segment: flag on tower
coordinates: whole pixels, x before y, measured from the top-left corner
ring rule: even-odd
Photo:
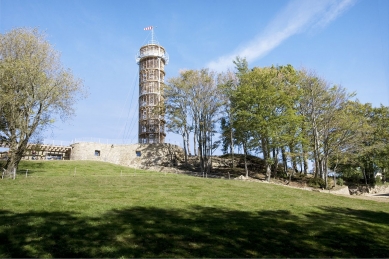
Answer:
[[[144,28],[144,30],[152,30],[153,28],[153,26],[149,26],[149,27]]]

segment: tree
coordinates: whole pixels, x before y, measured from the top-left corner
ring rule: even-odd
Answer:
[[[192,84],[189,97],[191,101],[189,106],[194,124],[195,134],[198,145],[199,156],[200,160],[200,166],[204,176],[210,172],[212,166],[210,158],[215,148],[215,144],[213,141],[213,136],[215,132],[215,124],[218,120],[219,111],[222,104],[216,76],[214,72],[207,69],[202,69],[200,70],[191,71],[191,80]]]
[[[263,156],[266,166],[267,181],[270,181],[271,171],[272,166],[275,173],[277,169],[279,149],[287,133],[286,128],[293,118],[293,100],[289,98],[296,96],[288,94],[290,90],[286,91],[286,87],[291,81],[286,79],[288,74],[284,72],[291,69],[291,65],[289,68],[275,67],[255,68],[250,71],[241,73],[239,77],[240,83],[233,96],[234,111],[235,115],[233,124],[238,136],[244,136],[241,140],[244,148],[248,148],[253,144],[247,145],[247,144],[257,140],[257,146]],[[243,152],[247,154],[247,149]]]
[[[228,153],[228,148],[232,159],[232,168],[236,167],[235,166],[234,157],[234,130],[232,126],[233,117],[234,115],[232,111],[232,92],[236,90],[238,83],[238,79],[236,75],[230,71],[225,72],[227,73],[221,73],[218,78],[220,93],[222,104],[222,112],[224,116],[222,117],[220,122],[221,134],[222,150],[224,154]]]
[[[188,137],[190,133],[186,133],[190,124],[193,129],[194,137],[194,146],[197,147],[201,170],[204,175],[208,173],[211,167],[210,158],[217,142],[213,142],[212,138],[215,132],[215,124],[218,119],[219,111],[222,103],[220,97],[220,92],[218,86],[216,74],[208,69],[203,69],[199,70],[191,70],[181,71],[179,77],[175,78],[170,78],[168,81],[169,85],[165,93],[168,107],[167,112],[168,123],[167,127],[173,129],[177,124],[181,129],[176,132],[180,132]],[[179,105],[177,102],[181,102]]]
[[[188,85],[191,85],[186,82],[185,72],[183,70],[180,77],[174,78],[170,78],[167,85],[164,90],[164,95],[166,111],[167,124],[168,131],[181,135],[183,139],[184,153],[185,159],[185,163],[187,166],[187,161],[188,153],[190,153],[189,138],[189,134],[191,130],[191,125],[190,127],[188,119],[189,111],[189,103],[188,94],[189,90]]]
[[[71,71],[62,67],[59,53],[55,51],[45,38],[45,36],[36,29],[18,28],[4,34],[0,34],[0,86],[1,90],[0,101],[0,119],[1,123],[0,134],[9,149],[9,156],[5,165],[6,173],[10,174],[16,170],[31,137],[37,130],[42,129],[54,122],[55,116],[59,116],[63,121],[74,114],[73,106],[79,97],[85,97],[85,92],[81,80],[74,77]]]
[[[385,178],[388,171],[389,163],[387,158],[389,154],[389,108],[382,105],[379,107],[372,107],[371,104],[362,104],[356,101],[354,102],[349,102],[347,106],[347,120],[344,121],[348,124],[353,123],[357,125],[354,130],[350,131],[350,142],[339,152],[330,155],[331,168],[336,171],[341,172],[343,176],[351,180],[359,181],[359,178],[363,178],[365,184],[375,184],[375,174],[380,171]]]
[[[300,100],[300,111],[305,117],[307,133],[311,139],[313,156],[315,163],[315,177],[321,177],[324,181],[327,188],[327,177],[330,157],[340,153],[362,141],[359,137],[358,130],[363,127],[364,121],[356,112],[353,108],[350,98],[354,97],[355,93],[347,93],[345,88],[336,85],[332,86],[325,80],[317,76],[313,72],[302,71],[300,85],[303,94]]]

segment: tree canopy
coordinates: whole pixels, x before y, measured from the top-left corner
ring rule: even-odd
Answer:
[[[39,130],[52,123],[57,116],[64,120],[69,118],[75,113],[74,106],[79,97],[85,97],[86,93],[81,80],[73,76],[72,72],[61,65],[59,53],[49,44],[44,35],[36,29],[18,28],[4,34],[0,34],[0,126],[1,141],[9,147],[9,155],[5,167],[9,174],[17,169],[18,164],[32,135]]]
[[[216,123],[220,124],[220,140],[224,154],[230,152],[233,158],[235,148],[242,149],[245,160],[246,176],[249,176],[245,156],[255,153],[261,155],[266,165],[267,181],[272,176],[276,177],[282,164],[282,174],[291,176],[296,173],[308,174],[309,160],[312,161],[314,177],[322,180],[323,186],[327,186],[329,170],[335,170],[347,176],[347,172],[354,172],[365,179],[365,183],[373,183],[375,175],[378,171],[387,173],[389,164],[386,159],[389,149],[388,136],[389,122],[388,107],[373,108],[370,104],[361,104],[358,100],[354,100],[356,93],[350,93],[340,85],[332,84],[312,71],[295,69],[292,65],[249,68],[246,59],[238,57],[235,61],[235,72],[228,71],[217,75],[210,73],[207,69],[183,71],[178,78],[171,78],[167,89],[168,111],[167,110],[168,126],[172,131],[179,132],[185,137],[184,144],[188,147],[191,128],[195,137],[194,146],[198,140],[200,156],[211,147],[208,142],[213,135]],[[182,128],[178,131],[177,124]],[[218,78],[214,82],[211,78]]]

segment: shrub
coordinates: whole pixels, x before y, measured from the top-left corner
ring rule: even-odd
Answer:
[[[375,179],[375,184],[378,185],[382,185],[383,184],[382,181],[381,176],[376,176]]]
[[[316,177],[318,178],[313,178],[309,179],[308,184],[308,186],[316,188],[325,188],[325,182],[322,178]]]
[[[342,178],[338,178],[337,181],[337,185],[343,186],[344,184],[344,180]]]

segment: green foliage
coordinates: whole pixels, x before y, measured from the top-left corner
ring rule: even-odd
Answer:
[[[177,106],[189,100],[191,119],[184,122],[179,118],[184,109],[175,106],[176,113],[171,112],[167,127],[178,133],[177,127],[169,127],[175,124],[192,124],[197,142],[207,144],[214,134],[214,125],[219,122],[221,133],[222,152],[234,154],[234,148],[242,149],[244,155],[254,152],[261,153],[266,164],[267,174],[270,178],[270,170],[275,175],[278,168],[272,165],[278,164],[281,157],[283,166],[282,173],[286,174],[289,166],[296,172],[303,171],[307,175],[308,159],[314,160],[315,176],[328,180],[327,176],[329,168],[343,174],[346,181],[357,182],[363,179],[365,184],[374,184],[375,180],[374,175],[376,171],[389,172],[389,166],[389,107],[382,106],[375,108],[368,104],[361,104],[358,100],[354,101],[355,93],[350,93],[341,85],[333,85],[313,72],[303,69],[297,70],[291,65],[281,66],[255,67],[250,69],[245,58],[238,57],[232,62],[236,65],[234,73],[229,71],[217,75],[217,87],[213,88],[214,84],[207,85],[216,76],[207,70],[193,71],[195,70],[183,71],[177,82],[186,85],[185,96],[180,99],[174,99],[168,104]],[[213,108],[210,116],[199,110],[208,106]],[[213,148],[199,148],[205,153]],[[201,122],[200,118],[212,118]]]
[[[308,185],[308,186],[316,188],[325,188],[326,186],[325,187],[325,182],[322,178],[316,177],[312,178],[310,178],[307,183]]]
[[[18,28],[0,35],[0,139],[4,139],[8,146],[10,154],[5,167],[8,174],[18,167],[18,164],[31,137],[38,132],[54,122],[55,117],[59,117],[64,120],[75,114],[74,105],[78,99],[86,94],[81,80],[74,77],[70,70],[62,67],[59,53],[51,46],[42,33],[35,29]]]
[[[342,178],[338,178],[336,181],[336,184],[340,186],[343,186],[344,184],[344,180]]]
[[[277,155],[278,149],[290,141],[299,139],[298,128],[302,121],[302,117],[298,115],[294,105],[299,97],[299,93],[296,84],[296,73],[291,65],[274,67],[254,68],[250,71],[238,68],[239,84],[232,96],[233,112],[234,114],[232,124],[234,129],[237,142],[242,144],[247,150],[256,149],[263,153],[263,158],[269,166],[277,163]]]
[[[338,164],[337,171],[342,173],[354,181],[358,181],[363,178],[365,183],[375,185],[374,173],[378,171],[386,172],[389,167],[388,159],[389,151],[389,107],[382,106],[380,107],[374,107],[370,104],[361,104],[357,102],[351,102],[348,108],[356,116],[347,116],[347,120],[355,119],[361,123],[357,131],[353,131],[353,140],[358,144],[345,149],[332,158],[332,164]],[[353,174],[358,174],[358,176],[354,176]]]
[[[200,163],[202,172],[210,170],[209,158],[214,150],[214,144],[219,142],[211,141],[215,131],[215,126],[222,104],[220,90],[217,84],[217,78],[216,73],[207,69],[189,70],[181,71],[179,76],[168,80],[168,84],[165,90],[166,106],[167,127],[170,131],[182,134],[184,143],[188,144],[189,132],[189,128],[193,129],[194,135],[198,145],[194,148],[199,150]]]
[[[378,185],[382,185],[383,184],[381,176],[376,176],[375,179],[375,184]]]
[[[346,181],[350,183],[359,183],[363,178],[364,177],[361,168],[348,167],[344,167],[342,171],[342,178]]]

